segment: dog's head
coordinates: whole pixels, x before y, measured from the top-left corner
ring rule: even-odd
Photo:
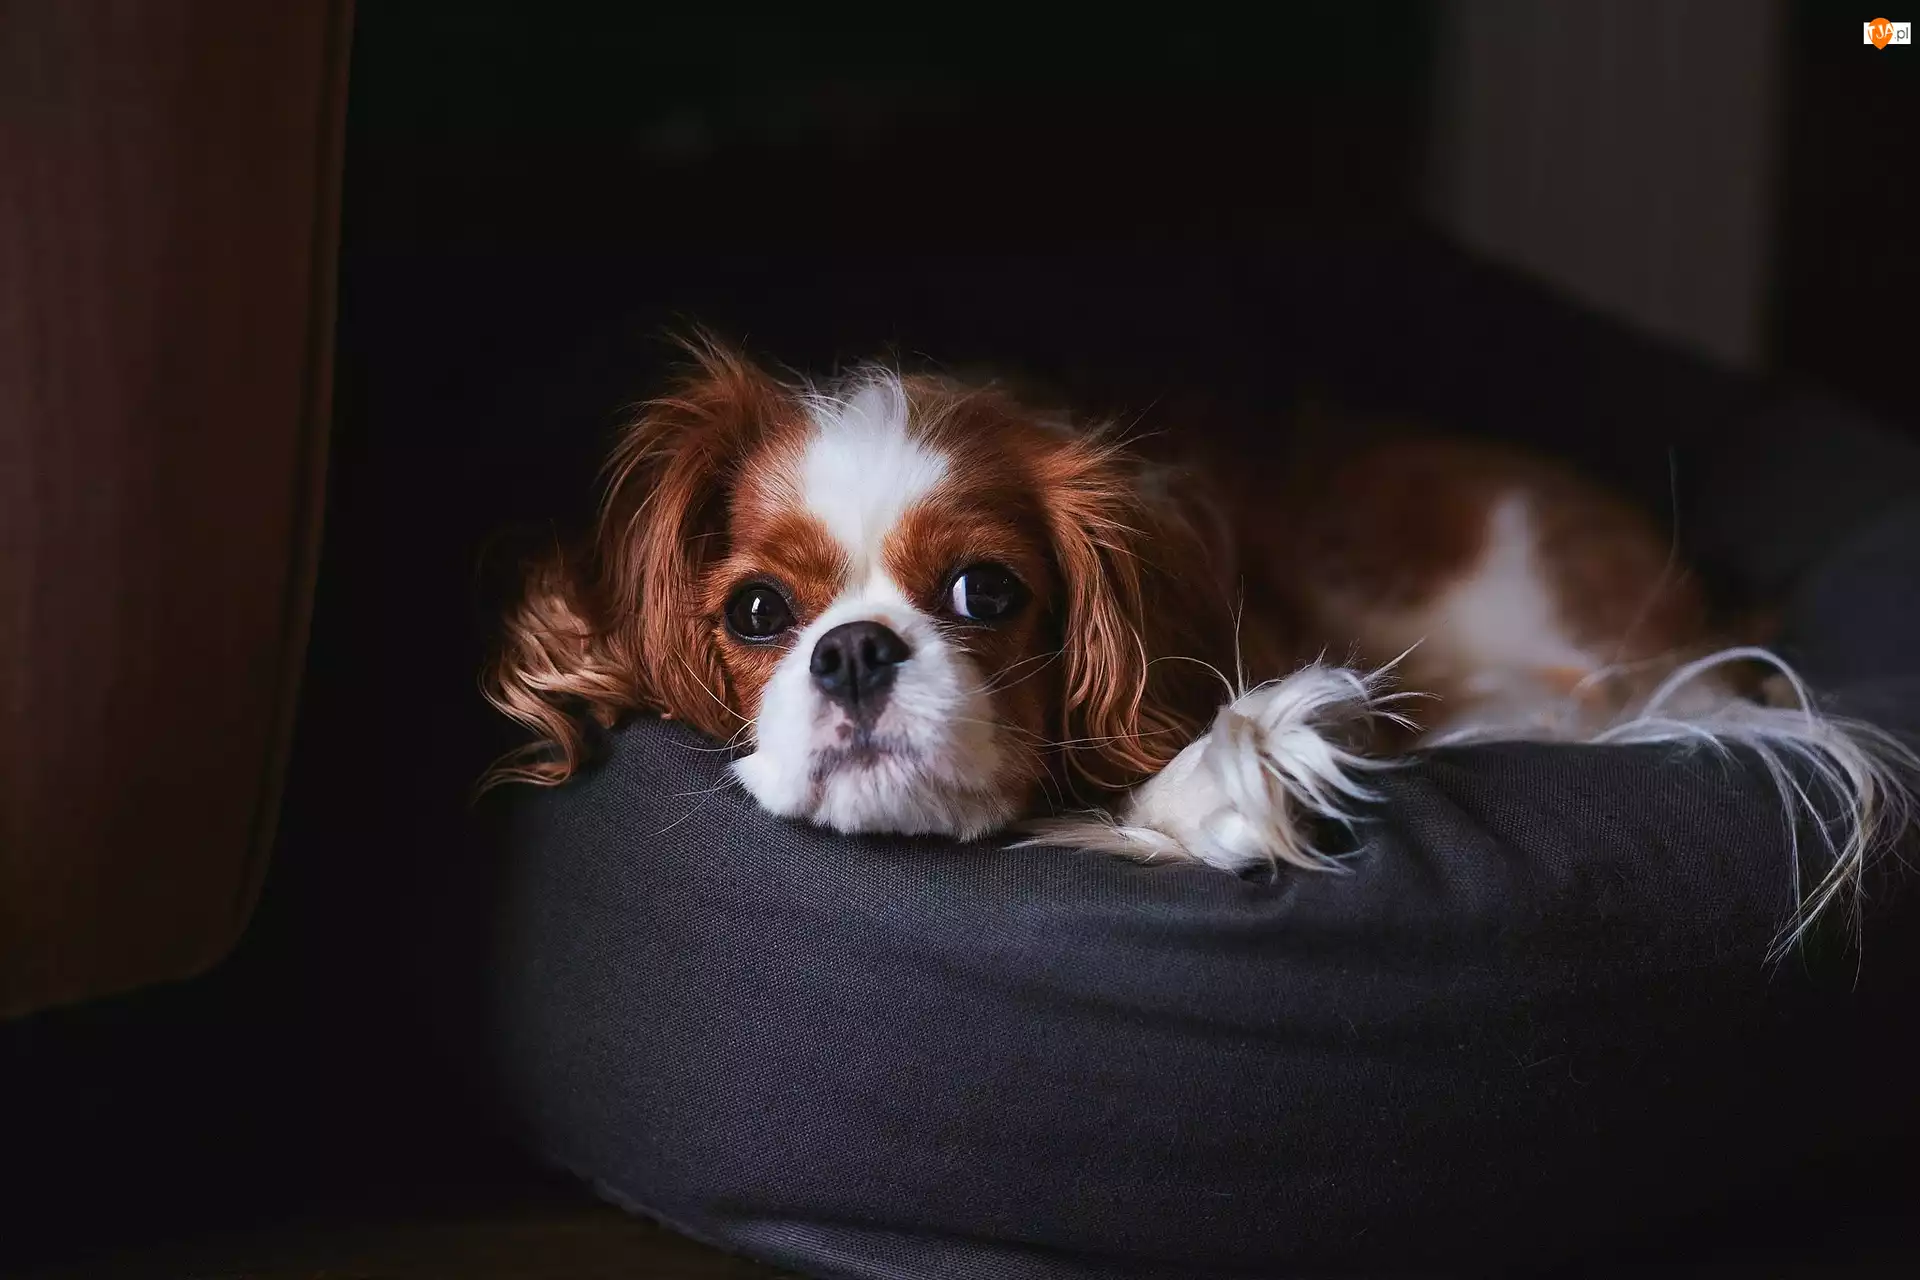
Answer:
[[[980,835],[1026,813],[1047,781],[1085,800],[1141,780],[1178,752],[1218,701],[1218,684],[1194,658],[1218,662],[1232,627],[1200,540],[1126,450],[1100,432],[1081,432],[995,389],[869,368],[826,390],[779,381],[732,352],[702,346],[691,374],[627,428],[608,467],[606,497],[592,547],[576,561],[545,566],[512,619],[489,692],[542,739],[507,775],[562,781],[581,760],[580,714],[610,725],[626,711],[651,707],[743,747],[734,774],[766,809],[841,830]]]

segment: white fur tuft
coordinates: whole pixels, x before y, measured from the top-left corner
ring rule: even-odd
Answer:
[[[1530,739],[1622,745],[1665,744],[1730,759],[1735,748],[1748,752],[1764,768],[1782,806],[1797,907],[1793,920],[1776,941],[1770,960],[1786,956],[1820,915],[1846,900],[1857,908],[1865,874],[1874,857],[1896,845],[1920,813],[1920,756],[1890,733],[1866,722],[1820,712],[1812,694],[1789,664],[1767,649],[1745,645],[1719,651],[1679,666],[1646,699],[1611,724],[1591,732],[1555,734],[1552,715],[1521,726],[1475,726],[1428,740],[1427,746]],[[1797,703],[1790,707],[1763,705],[1739,696],[1719,678],[1728,667],[1746,661],[1772,666]],[[1827,869],[1809,889],[1801,835],[1803,825],[1811,825],[1826,853]],[[1558,716],[1559,724],[1577,724],[1577,715]]]
[[[1120,816],[1097,813],[1042,820],[1027,826],[1033,837],[1022,844],[1057,843],[1144,859],[1188,857],[1229,872],[1284,863],[1308,869],[1337,869],[1339,859],[1312,844],[1308,823],[1317,819],[1353,824],[1355,805],[1374,798],[1362,777],[1392,762],[1363,757],[1348,745],[1368,722],[1379,717],[1401,719],[1387,707],[1401,695],[1381,693],[1391,668],[1369,674],[1313,663],[1283,679],[1241,691],[1220,710],[1211,728],[1129,796]]]
[[[1591,739],[1600,743],[1668,743],[1727,756],[1731,748],[1743,748],[1762,764],[1779,797],[1785,821],[1797,909],[1793,921],[1776,941],[1771,959],[1784,958],[1824,912],[1846,901],[1858,913],[1865,875],[1874,857],[1894,846],[1911,828],[1920,807],[1920,756],[1889,732],[1868,723],[1819,711],[1812,695],[1790,666],[1767,649],[1739,646],[1685,664],[1668,677],[1635,714]],[[1797,707],[1769,707],[1738,697],[1720,697],[1677,714],[1667,708],[1727,665],[1745,660],[1772,665],[1798,700]],[[1811,824],[1826,855],[1827,869],[1809,889],[1801,842],[1802,824]]]

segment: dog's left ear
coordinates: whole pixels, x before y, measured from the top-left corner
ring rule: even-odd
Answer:
[[[1121,445],[1096,434],[1068,439],[1049,457],[1040,481],[1064,594],[1062,633],[1065,673],[1061,738],[1069,782],[1092,798],[1138,784],[1160,770],[1208,724],[1226,693],[1207,665],[1232,660],[1231,611],[1221,608],[1209,589],[1214,581],[1190,527],[1142,496],[1140,463]]]

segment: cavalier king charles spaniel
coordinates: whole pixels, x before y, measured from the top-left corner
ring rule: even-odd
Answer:
[[[1356,819],[1370,772],[1423,745],[1494,739],[1741,746],[1762,760],[1794,817],[1810,811],[1831,852],[1831,870],[1807,893],[1804,920],[1856,881],[1867,856],[1904,825],[1916,759],[1883,732],[1819,712],[1784,663],[1710,629],[1704,599],[1652,523],[1627,504],[1542,459],[1488,445],[1402,433],[1306,432],[1283,463],[1203,466],[1148,459],[1108,429],[1088,429],[993,386],[867,368],[826,388],[773,376],[717,344],[704,344],[689,375],[626,428],[609,462],[599,523],[584,547],[533,565],[485,684],[492,702],[536,737],[490,776],[557,785],[583,766],[592,730],[647,711],[677,719],[739,747],[732,776],[766,811],[845,832],[931,833],[966,839],[1018,827],[1030,840],[1222,867],[1335,866],[1314,833]]]

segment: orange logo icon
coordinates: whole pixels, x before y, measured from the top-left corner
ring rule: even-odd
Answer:
[[[1876,49],[1883,50],[1890,44],[1907,45],[1911,43],[1911,22],[1893,22],[1883,18],[1876,18],[1864,24],[1863,34],[1864,42],[1873,45]]]

